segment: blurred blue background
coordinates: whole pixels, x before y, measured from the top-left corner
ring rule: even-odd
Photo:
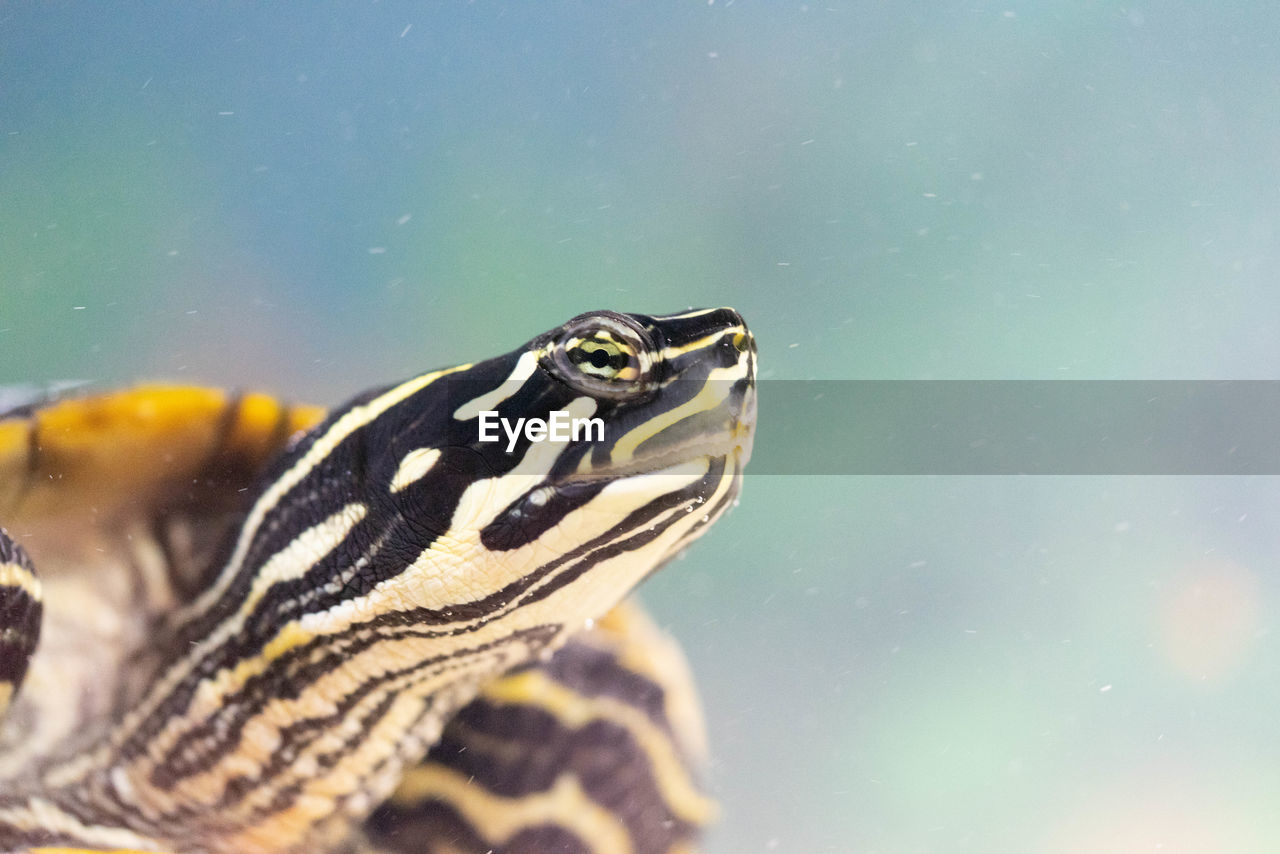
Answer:
[[[657,312],[724,303],[740,308],[758,335],[762,376],[773,379],[1275,379],[1280,348],[1277,244],[1280,208],[1280,8],[1252,2],[830,2],[476,3],[407,4],[9,4],[0,10],[0,383],[85,379],[104,386],[149,377],[254,387],[324,403],[421,369],[499,353],[585,309]],[[1270,478],[761,477],[749,478],[740,508],[644,590],[660,621],[685,641],[705,697],[714,759],[709,782],[724,807],[708,852],[1268,852],[1280,850],[1280,652],[1277,648],[1280,483]],[[857,422],[830,426],[832,443],[859,431]]]

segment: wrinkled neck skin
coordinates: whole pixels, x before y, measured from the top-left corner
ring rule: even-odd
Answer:
[[[268,567],[277,585],[329,565],[345,567],[337,577],[362,590],[364,586],[350,571],[362,563],[377,565],[385,552],[411,563],[399,574],[321,611],[311,611],[262,631],[253,623],[263,600],[279,595],[257,584],[240,594],[235,584],[212,607],[235,615],[163,670],[143,699],[95,750],[46,770],[38,789],[63,812],[125,827],[140,837],[126,843],[142,847],[150,840],[187,849],[226,852],[319,850],[344,834],[392,791],[406,766],[422,758],[448,718],[494,676],[553,650],[587,620],[601,616],[634,586],[726,508],[739,480],[721,467],[692,467],[689,472],[660,475],[677,496],[643,505],[619,531],[615,517],[600,508],[631,506],[635,484],[620,480],[594,496],[602,505],[570,512],[550,542],[544,539],[498,554],[480,544],[483,516],[414,555],[384,531],[381,541],[351,536],[363,513],[352,503],[308,529],[304,545],[293,546],[306,563]],[[506,478],[474,484],[459,497],[458,515],[481,513],[480,507],[504,507],[530,488]],[[464,568],[472,590],[492,592],[467,598],[450,581]]]

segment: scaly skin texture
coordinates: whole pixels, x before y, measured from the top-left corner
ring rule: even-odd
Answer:
[[[47,407],[0,422],[0,474],[0,512],[20,521],[49,591],[47,636],[5,730],[0,847],[51,846],[206,852],[340,851],[398,842],[376,821],[363,839],[359,824],[401,784],[400,793],[378,815],[440,828],[459,846],[579,845],[580,851],[684,851],[709,810],[688,778],[689,750],[663,683],[636,670],[628,631],[588,635],[553,653],[716,520],[737,495],[754,425],[754,345],[736,313],[717,310],[658,318],[602,312],[576,319],[501,357],[424,375],[362,395],[305,434],[296,433],[319,413],[253,396],[219,399],[215,391],[155,388]],[[598,417],[605,435],[555,445],[521,439],[510,448],[478,440],[477,418],[492,409],[505,418]],[[592,772],[609,755],[636,789],[619,795]],[[82,692],[68,713],[44,715],[60,701],[41,671]],[[553,769],[511,757],[541,755],[562,744]],[[477,785],[459,785],[460,769],[489,750],[492,759],[468,772]],[[405,775],[436,744],[431,764]]]

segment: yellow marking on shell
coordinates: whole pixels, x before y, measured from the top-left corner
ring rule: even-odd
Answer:
[[[477,417],[480,412],[493,410],[502,402],[518,391],[521,386],[536,370],[542,351],[527,351],[518,358],[515,366],[508,378],[495,389],[459,406],[452,415],[455,420],[464,421]]]
[[[42,595],[42,587],[38,578],[28,568],[16,563],[2,563],[0,567],[0,587],[15,587],[21,589],[31,598],[37,602],[41,601]]]
[[[232,399],[226,391],[200,387],[148,385],[110,393],[56,401],[38,409],[32,415],[0,419],[0,513],[9,523],[67,513],[109,515],[117,511],[146,513],[158,487],[195,474],[214,450],[231,451],[259,464],[279,449],[281,424],[288,435],[311,426],[324,414],[318,407],[287,407],[265,394],[248,394],[239,399],[232,423],[225,422]],[[31,455],[31,439],[34,433],[38,447],[33,461]]]
[[[264,458],[278,450],[271,441],[276,436],[281,415],[281,403],[269,395],[258,393],[250,393],[242,396],[237,402],[236,416],[226,440],[227,445],[235,447],[261,446]],[[314,406],[290,406],[287,411],[283,433],[291,435],[310,428],[324,418],[325,408]]]
[[[596,719],[607,720],[620,726],[631,735],[651,763],[654,781],[667,805],[675,815],[691,823],[702,825],[714,817],[716,806],[692,784],[681,757],[673,750],[670,739],[642,710],[618,699],[606,696],[584,697],[537,670],[530,670],[509,677],[486,687],[483,695],[492,702],[533,706],[553,714],[567,729],[580,729]]]
[[[395,493],[400,491],[421,479],[435,466],[441,455],[441,450],[437,448],[424,448],[414,449],[404,456],[390,484],[390,492]]]
[[[440,766],[423,766],[409,772],[396,796],[399,801],[402,794],[413,803],[432,797],[439,798],[453,807],[491,844],[501,846],[525,828],[550,822],[562,827],[597,850],[611,854],[629,854],[634,851],[630,835],[617,815],[592,800],[582,788],[576,775],[562,772],[547,791],[511,798],[502,797],[476,785],[458,771]]]
[[[3,712],[8,706],[12,698],[14,691],[14,684],[8,680],[0,680],[0,712]]]

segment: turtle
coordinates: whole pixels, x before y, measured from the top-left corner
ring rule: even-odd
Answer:
[[[162,851],[180,854],[307,852],[674,854],[693,851],[715,808],[697,779],[705,749],[695,691],[678,647],[628,597],[634,587],[704,533],[738,498],[756,424],[755,341],[739,313],[722,307],[661,316],[600,311],[580,315],[501,356],[424,373],[359,394],[330,412],[265,395],[191,386],[145,385],[100,392],[78,389],[25,402],[0,416],[0,772],[0,852]]]

